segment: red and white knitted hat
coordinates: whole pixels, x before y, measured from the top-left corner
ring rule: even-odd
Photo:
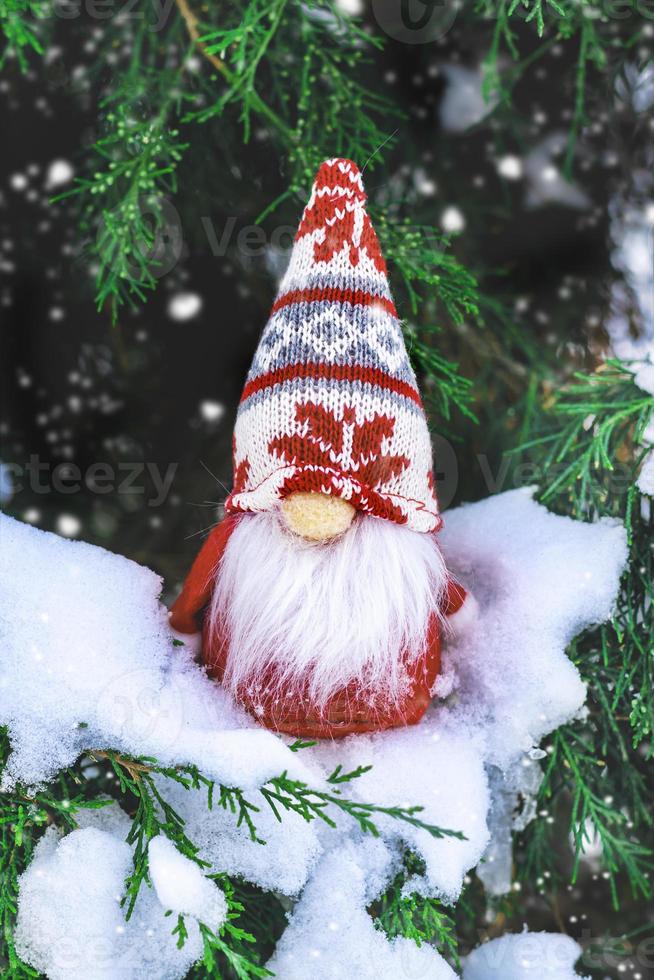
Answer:
[[[321,165],[297,232],[289,265],[256,352],[241,398],[234,434],[234,487],[226,505],[227,511],[267,511],[295,490],[338,495],[366,513],[398,522],[422,533],[441,527],[433,479],[431,446],[425,414],[388,284],[385,263],[365,205],[366,197],[358,167],[347,159],[329,159]]]

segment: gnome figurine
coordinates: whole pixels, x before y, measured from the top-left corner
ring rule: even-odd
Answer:
[[[469,618],[474,602],[448,573],[435,536],[442,524],[435,492],[428,426],[389,287],[385,263],[366,208],[361,174],[353,161],[332,158],[321,165],[296,235],[290,261],[246,380],[238,412],[233,441],[234,488],[225,505],[226,515],[206,540],[171,611],[171,627],[180,634],[201,634],[201,658],[207,669],[263,726],[305,738],[332,738],[418,723],[429,704],[440,667],[441,636],[448,623]]]

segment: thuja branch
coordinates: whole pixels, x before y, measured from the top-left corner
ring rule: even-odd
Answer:
[[[643,436],[654,417],[654,396],[635,385],[633,368],[613,358],[592,375],[579,374],[553,398],[549,398],[533,437],[520,450],[550,476],[540,498],[578,519],[620,518],[629,534],[629,565],[622,581],[612,620],[574,640],[569,654],[589,688],[589,712],[584,720],[556,731],[548,748],[549,757],[539,795],[540,804],[558,813],[566,812],[576,855],[571,876],[576,877],[581,857],[593,836],[600,842],[614,905],[618,906],[618,875],[626,876],[634,895],[650,895],[654,853],[651,836],[654,829],[647,772],[648,745],[654,726],[654,665],[650,654],[654,646],[654,556],[651,549],[652,521],[650,502],[639,493],[635,480],[647,448]],[[526,831],[525,875],[534,878],[552,863],[548,824],[539,821]]]
[[[416,815],[424,811],[422,806],[404,807],[366,803],[341,796],[338,790],[331,791],[314,789],[300,781],[291,779],[285,774],[270,780],[259,791],[273,811],[277,819],[281,820],[280,808],[298,814],[308,821],[318,818],[332,828],[336,827],[336,822],[327,810],[331,805],[356,821],[363,832],[379,837],[379,829],[371,818],[375,815],[388,817],[425,831],[436,839],[447,837],[463,840],[467,839],[462,833],[426,823]],[[336,769],[327,781],[332,784],[345,781]],[[363,775],[364,769],[348,775],[353,779]]]
[[[0,55],[0,69],[9,54],[14,54],[18,61],[22,71],[26,71],[28,67],[27,52],[31,51],[43,55],[44,48],[39,33],[40,24],[46,16],[50,5],[46,0],[0,0],[0,26],[6,42],[5,48]]]
[[[424,873],[424,862],[410,851],[403,855],[403,867],[370,910],[377,927],[383,930],[390,939],[400,936],[413,940],[418,946],[429,944],[453,960],[459,970],[460,964],[455,926],[451,913],[438,899],[427,897],[409,890],[411,882],[416,876]]]
[[[216,805],[232,811],[246,828],[252,842],[266,844],[257,834],[255,819],[260,807],[247,798],[242,789],[216,784],[193,766],[162,767],[154,758],[128,756],[109,750],[99,750],[87,754],[93,760],[108,764],[117,778],[122,805],[132,815],[132,824],[127,840],[133,847],[133,868],[126,882],[123,903],[127,919],[133,913],[142,884],[148,880],[148,845],[160,833],[169,838],[181,853],[194,862],[206,873],[210,865],[200,857],[199,849],[187,835],[183,818],[165,798],[165,780],[171,780],[190,791],[202,789],[207,792],[206,802],[209,812]],[[427,823],[419,817],[422,807],[385,806],[357,801],[341,795],[341,787],[363,776],[371,767],[363,766],[347,772],[338,765],[326,780],[326,788],[315,789],[285,773],[266,782],[257,793],[281,822],[284,812],[294,812],[308,822],[318,819],[333,829],[337,826],[333,813],[340,812],[354,820],[362,832],[380,836],[373,816],[389,818],[426,832],[436,839],[449,838],[464,840],[464,834]],[[230,918],[218,935],[202,924],[200,928],[204,946],[203,968],[206,976],[221,976],[219,963],[222,958],[240,978],[268,975],[263,968],[254,962],[242,943],[254,942],[253,937],[231,921],[243,906],[230,905]],[[187,935],[183,919],[179,919],[173,931],[182,945]],[[221,882],[228,890],[230,881],[221,877]]]
[[[187,789],[204,788],[207,792],[207,806],[210,811],[215,803],[238,814],[238,824],[245,823],[253,840],[264,843],[257,835],[253,815],[261,809],[249,800],[241,789],[217,784],[193,766],[164,767],[148,757],[132,758],[109,751],[94,751],[91,756],[109,761],[119,781],[121,791],[130,793],[141,800],[144,795],[152,797],[150,801],[143,801],[144,834],[154,836],[160,832],[166,833],[181,851],[201,865],[196,849],[182,833],[183,820],[166,802],[153,778],[157,775],[173,780]],[[290,778],[286,772],[267,781],[258,791],[278,820],[282,821],[282,811],[295,812],[308,822],[318,818],[331,827],[336,827],[336,823],[329,811],[330,806],[356,820],[363,832],[379,837],[379,829],[371,818],[375,815],[388,817],[425,831],[436,839],[449,837],[465,841],[465,834],[427,823],[418,816],[425,809],[420,806],[387,806],[355,800],[342,795],[339,786],[359,778],[372,767],[360,767],[344,774],[340,765],[327,778],[328,789],[312,788],[302,781]],[[159,820],[156,815],[157,804],[161,807],[165,821]]]
[[[206,46],[201,39],[201,33],[199,29],[199,20],[193,12],[188,4],[187,0],[175,0],[178,9],[183,19],[190,37],[200,52],[211,64],[215,68],[223,75],[228,77],[229,73],[223,61],[214,54],[208,51]]]

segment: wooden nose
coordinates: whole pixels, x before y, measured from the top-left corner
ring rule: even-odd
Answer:
[[[328,541],[343,533],[348,529],[356,512],[354,507],[348,502],[338,497],[314,492],[296,492],[283,499],[281,507],[286,523],[292,532],[310,541]]]

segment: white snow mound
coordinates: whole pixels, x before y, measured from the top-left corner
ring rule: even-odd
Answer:
[[[535,933],[524,932],[516,935],[507,935],[491,941],[475,949],[465,960],[462,980],[580,980],[580,975],[575,971],[574,966],[582,951],[579,945],[569,936],[561,934]]]
[[[114,833],[90,825],[59,839],[55,830],[48,831],[37,846],[33,860],[21,879],[16,942],[19,955],[51,980],[137,980],[146,976],[160,980],[180,980],[203,952],[197,923],[191,918],[186,920],[189,935],[182,950],[177,949],[177,939],[171,933],[177,919],[169,917],[152,889],[143,886],[133,916],[126,923],[120,901],[124,891],[124,881],[132,866],[131,848]]]
[[[18,781],[31,786],[48,780],[87,749],[111,747],[131,754],[156,756],[164,764],[193,764],[227,785],[256,787],[285,769],[300,778],[308,775],[303,763],[273,734],[260,728],[178,648],[174,648],[165,608],[158,602],[163,581],[153,572],[131,561],[89,544],[67,540],[0,515],[0,723],[9,727],[13,750],[3,785]]]
[[[164,909],[168,909],[183,915],[191,915],[208,926],[214,931],[218,931],[226,920],[228,909],[224,894],[217,885],[206,877],[197,863],[180,853],[168,838],[160,835],[150,841],[148,850],[149,864],[149,875],[159,900]]]

